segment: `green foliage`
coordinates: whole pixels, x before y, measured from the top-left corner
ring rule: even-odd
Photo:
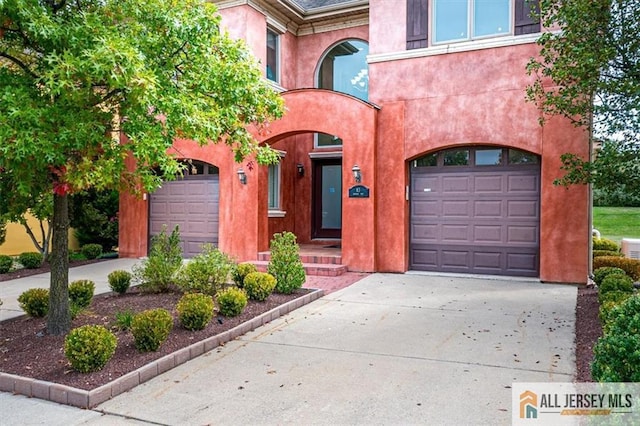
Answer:
[[[593,251],[598,250],[618,252],[620,251],[619,245],[615,241],[605,238],[593,238]]]
[[[619,305],[611,309],[606,334],[598,340],[594,348],[594,361],[592,365],[592,375],[595,380],[601,382],[640,382],[640,295],[635,295]]]
[[[244,289],[251,300],[264,301],[273,291],[276,285],[276,279],[270,273],[256,272],[252,272],[245,277],[244,284]]]
[[[72,303],[80,307],[84,308],[89,306],[93,297],[95,289],[95,283],[90,280],[79,280],[69,283],[69,296],[71,303]]]
[[[210,244],[204,244],[202,250],[202,252],[189,261],[181,269],[178,275],[177,283],[181,290],[185,292],[198,292],[211,295],[215,295],[222,285],[227,282],[229,276],[235,265],[234,261],[227,255]]]
[[[304,268],[299,255],[299,247],[296,241],[296,237],[292,232],[275,233],[270,245],[271,257],[267,269],[267,271],[274,276],[277,282],[275,289],[277,292],[289,294],[302,287],[306,279]]]
[[[598,292],[598,300],[601,306],[605,305],[610,302],[613,302],[614,304],[618,304],[624,301],[633,295],[633,291],[623,290],[612,290],[605,292]]]
[[[636,259],[624,258],[613,256],[602,256],[593,259],[593,269],[595,270],[602,267],[609,266],[613,267],[617,267],[621,269],[634,280],[640,280],[640,260]]]
[[[6,240],[6,222],[5,220],[0,218],[0,245],[4,244],[4,243]]]
[[[111,290],[119,294],[125,294],[129,287],[132,279],[132,274],[127,271],[121,270],[116,270],[111,272],[108,276],[108,282]]]
[[[141,0],[63,2],[22,0],[0,1],[2,65],[0,69],[0,177],[0,216],[9,213],[18,216],[42,203],[51,206],[52,193],[58,201],[58,209],[49,216],[59,229],[60,241],[54,241],[51,284],[52,299],[60,308],[51,311],[48,328],[55,324],[68,331],[65,289],[66,258],[55,254],[63,252],[68,228],[66,199],[68,195],[90,189],[116,189],[133,193],[152,192],[165,179],[175,178],[182,168],[170,148],[176,138],[190,139],[201,145],[221,142],[233,150],[236,161],[253,154],[260,165],[276,162],[278,155],[268,145],[260,146],[249,131],[283,115],[284,101],[264,78],[261,68],[243,41],[233,39],[222,28],[214,3],[197,0]],[[161,274],[163,278],[148,276],[152,289],[162,289],[167,274]],[[128,144],[116,143],[120,135],[126,135]],[[127,166],[129,157],[137,166],[132,170]],[[164,268],[163,260],[148,269]]]
[[[246,263],[241,263],[236,266],[232,273],[234,283],[237,287],[242,288],[244,284],[244,278],[250,273],[254,272],[258,272],[257,268],[254,264],[249,262],[244,262]]]
[[[170,313],[163,308],[146,310],[135,315],[131,325],[131,331],[134,337],[135,345],[138,350],[142,352],[156,351],[160,346],[168,337],[173,327],[173,319]]]
[[[49,290],[44,288],[33,288],[25,291],[17,298],[21,308],[31,317],[43,317],[48,313],[49,305]]]
[[[86,244],[81,247],[81,251],[84,256],[88,259],[95,259],[99,257],[102,253],[102,246],[99,244]]]
[[[177,309],[179,320],[183,327],[189,330],[199,330],[203,329],[208,325],[212,318],[214,313],[214,304],[213,299],[210,295],[199,293],[189,293],[182,296],[177,305]]]
[[[625,256],[621,253],[617,251],[601,250],[593,250],[593,254],[592,252],[593,257],[612,256],[622,257]]]
[[[0,274],[2,274],[6,273],[10,271],[13,265],[13,260],[10,256],[4,255],[0,255]]]
[[[130,330],[132,325],[135,314],[132,310],[129,309],[121,312],[116,312],[115,317],[115,328],[124,331]]]
[[[65,355],[73,368],[77,371],[83,373],[95,372],[101,370],[112,357],[115,352],[117,345],[117,339],[115,335],[104,327],[100,325],[86,325],[74,329],[65,337],[64,350]]]
[[[18,262],[23,265],[27,269],[34,269],[38,268],[42,265],[43,261],[43,254],[36,252],[23,252],[18,257]]]
[[[601,284],[598,289],[599,293],[605,293],[613,291],[633,292],[633,281],[630,277],[625,274],[609,274],[603,279]]]
[[[92,189],[75,194],[70,199],[70,226],[74,228],[75,235],[81,245],[92,243],[96,243],[101,245],[103,252],[111,251],[114,247],[118,245],[118,226],[119,192],[114,190],[109,190],[99,191]]]
[[[614,274],[625,274],[625,271],[619,268],[615,267],[600,267],[594,271],[594,281],[596,285],[600,286],[604,278],[609,275]]]
[[[231,317],[240,315],[248,303],[248,299],[246,291],[237,287],[229,287],[219,292],[216,298],[218,303],[220,313],[224,316]]]
[[[182,264],[182,250],[180,244],[179,228],[177,224],[171,234],[167,235],[165,226],[159,235],[153,237],[151,243],[151,249],[148,258],[143,261],[140,265],[135,265],[133,271],[135,279],[141,283],[140,287],[143,291],[156,293],[168,291],[170,287],[175,281],[175,276]]]

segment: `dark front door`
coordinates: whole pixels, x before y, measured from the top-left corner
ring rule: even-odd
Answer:
[[[341,238],[342,216],[342,165],[340,159],[332,159],[330,160],[319,160],[314,162],[313,187],[313,238]]]

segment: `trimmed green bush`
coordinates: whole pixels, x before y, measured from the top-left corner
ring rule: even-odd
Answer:
[[[620,291],[629,293],[633,292],[633,281],[630,277],[625,274],[610,274],[603,279],[601,284],[598,289],[599,294],[607,293],[613,291]]]
[[[609,314],[609,320],[606,333],[603,337],[599,339],[594,348],[594,361],[592,365],[592,377],[599,382],[640,382],[640,295],[634,295],[618,306],[614,307]]]
[[[614,256],[601,256],[593,259],[593,269],[595,270],[599,268],[607,266],[612,267],[616,267],[620,268],[635,281],[640,280],[640,260]]]
[[[20,306],[30,317],[43,317],[48,313],[49,301],[49,290],[45,288],[32,288],[22,293],[18,298]]]
[[[624,257],[625,256],[621,253],[616,251],[602,250],[593,250],[593,256],[594,258],[598,257],[607,256]]]
[[[609,275],[614,274],[625,274],[625,271],[620,268],[614,267],[601,267],[594,270],[594,282],[599,286],[604,278]]]
[[[226,283],[232,270],[234,269],[235,265],[234,261],[227,255],[210,244],[204,244],[201,252],[182,267],[178,274],[177,284],[183,292],[191,292],[202,293],[214,296],[224,283]]]
[[[245,262],[246,263],[241,263],[237,265],[232,274],[233,276],[233,280],[235,284],[238,288],[242,288],[244,284],[244,278],[250,273],[254,272],[258,272],[257,268],[253,263]]]
[[[189,293],[182,296],[177,305],[177,309],[179,320],[182,326],[189,330],[200,330],[205,328],[209,323],[213,317],[215,305],[211,296],[201,293]]]
[[[598,302],[602,305],[608,302],[612,302],[615,304],[620,304],[633,295],[633,293],[628,291],[614,290],[598,294]]]
[[[244,289],[251,300],[264,301],[273,291],[276,285],[276,279],[270,273],[254,272],[249,274],[245,277],[244,284]]]
[[[173,327],[173,319],[171,315],[166,309],[158,308],[143,311],[134,316],[131,326],[131,331],[134,338],[136,348],[142,352],[156,351],[160,346],[168,337]]]
[[[76,305],[82,308],[85,308],[89,306],[93,297],[95,289],[95,283],[90,280],[79,280],[69,283],[69,296],[71,303]]]
[[[102,246],[99,244],[86,244],[82,246],[80,250],[83,255],[88,259],[97,259],[102,253]]]
[[[0,274],[8,273],[11,269],[13,264],[13,260],[10,256],[4,255],[0,255]]]
[[[117,337],[103,326],[99,325],[86,325],[74,329],[65,337],[64,352],[66,357],[76,371],[83,373],[87,373],[101,370],[112,357],[115,352],[117,345]]]
[[[116,270],[111,272],[108,276],[108,282],[111,290],[119,294],[125,294],[128,289],[129,289],[132,277],[132,274],[127,271],[121,270]]]
[[[276,278],[276,284],[275,291],[282,293],[289,294],[302,287],[306,279],[304,268],[299,255],[299,247],[296,241],[296,237],[292,232],[275,233],[270,245],[271,257],[266,271]]]
[[[150,252],[148,258],[143,261],[141,265],[136,265],[133,270],[136,281],[140,282],[140,289],[147,292],[152,292],[156,293],[169,291],[170,287],[175,281],[175,276],[182,265],[182,252],[180,241],[179,227],[177,225],[169,236],[166,233],[166,227],[163,228],[159,235],[153,237],[152,239]]]
[[[600,250],[618,252],[620,251],[620,248],[616,242],[612,240],[604,238],[593,238],[593,251]]]
[[[38,252],[24,252],[19,255],[18,259],[19,263],[23,265],[24,268],[29,269],[34,269],[38,268],[42,265],[43,261],[43,255]]]
[[[248,298],[245,290],[235,287],[230,287],[223,290],[218,293],[217,298],[220,314],[227,317],[233,317],[241,314],[248,302]]]

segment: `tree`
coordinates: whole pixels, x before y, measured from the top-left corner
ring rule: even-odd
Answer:
[[[52,235],[52,229],[50,225],[51,217],[53,213],[53,199],[52,194],[16,194],[13,190],[13,184],[11,180],[6,178],[4,174],[0,173],[0,199],[5,200],[11,200],[11,202],[0,205],[0,217],[2,221],[18,223],[22,225],[34,246],[43,256],[44,261],[48,260],[49,251]],[[37,230],[32,229],[27,220],[26,212],[28,212],[38,221]]]
[[[544,115],[561,115],[571,120],[574,124],[585,128],[598,139],[625,141],[619,147],[625,152],[637,152],[640,141],[640,3],[636,0],[541,0],[540,5],[542,23],[545,27],[559,30],[543,33],[538,42],[541,48],[539,57],[530,59],[528,71],[536,76],[535,83],[526,89],[528,99],[537,103]],[[600,176],[607,176],[617,164],[604,161],[617,157],[606,155],[594,164],[568,153],[563,157],[564,169],[574,174],[557,181],[564,184],[593,182]],[[623,170],[632,171],[633,168],[620,168],[615,175],[627,177]]]
[[[164,176],[171,177],[180,172],[181,166],[167,151],[176,137],[190,138],[203,145],[222,141],[231,147],[238,161],[253,153],[259,163],[274,162],[278,157],[267,147],[260,147],[247,129],[250,124],[262,125],[283,114],[283,102],[262,77],[260,69],[243,43],[220,31],[220,20],[213,5],[202,0],[77,0],[0,0],[0,173],[2,184],[13,190],[5,202],[11,204],[20,197],[53,194],[50,306],[47,324],[48,333],[58,335],[70,329],[68,298],[68,195],[92,188],[127,190],[138,194],[156,188]],[[130,155],[138,165],[134,170],[128,170],[125,159]],[[121,135],[126,135],[126,144],[121,143]]]

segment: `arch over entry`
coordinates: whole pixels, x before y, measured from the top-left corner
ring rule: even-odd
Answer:
[[[350,171],[355,164],[359,166],[363,177],[362,184],[370,189],[369,198],[350,198],[347,191],[356,184],[351,173],[342,173],[342,260],[352,270],[375,271],[375,225],[374,210],[375,188],[376,117],[379,107],[348,95],[324,89],[302,89],[285,92],[283,96],[287,112],[283,118],[270,124],[264,131],[256,132],[256,139],[262,143],[272,144],[287,137],[305,133],[325,133],[331,135],[338,135],[342,140],[342,168]],[[260,224],[259,246],[268,247],[269,236],[267,207],[266,203],[260,203],[258,209]]]

